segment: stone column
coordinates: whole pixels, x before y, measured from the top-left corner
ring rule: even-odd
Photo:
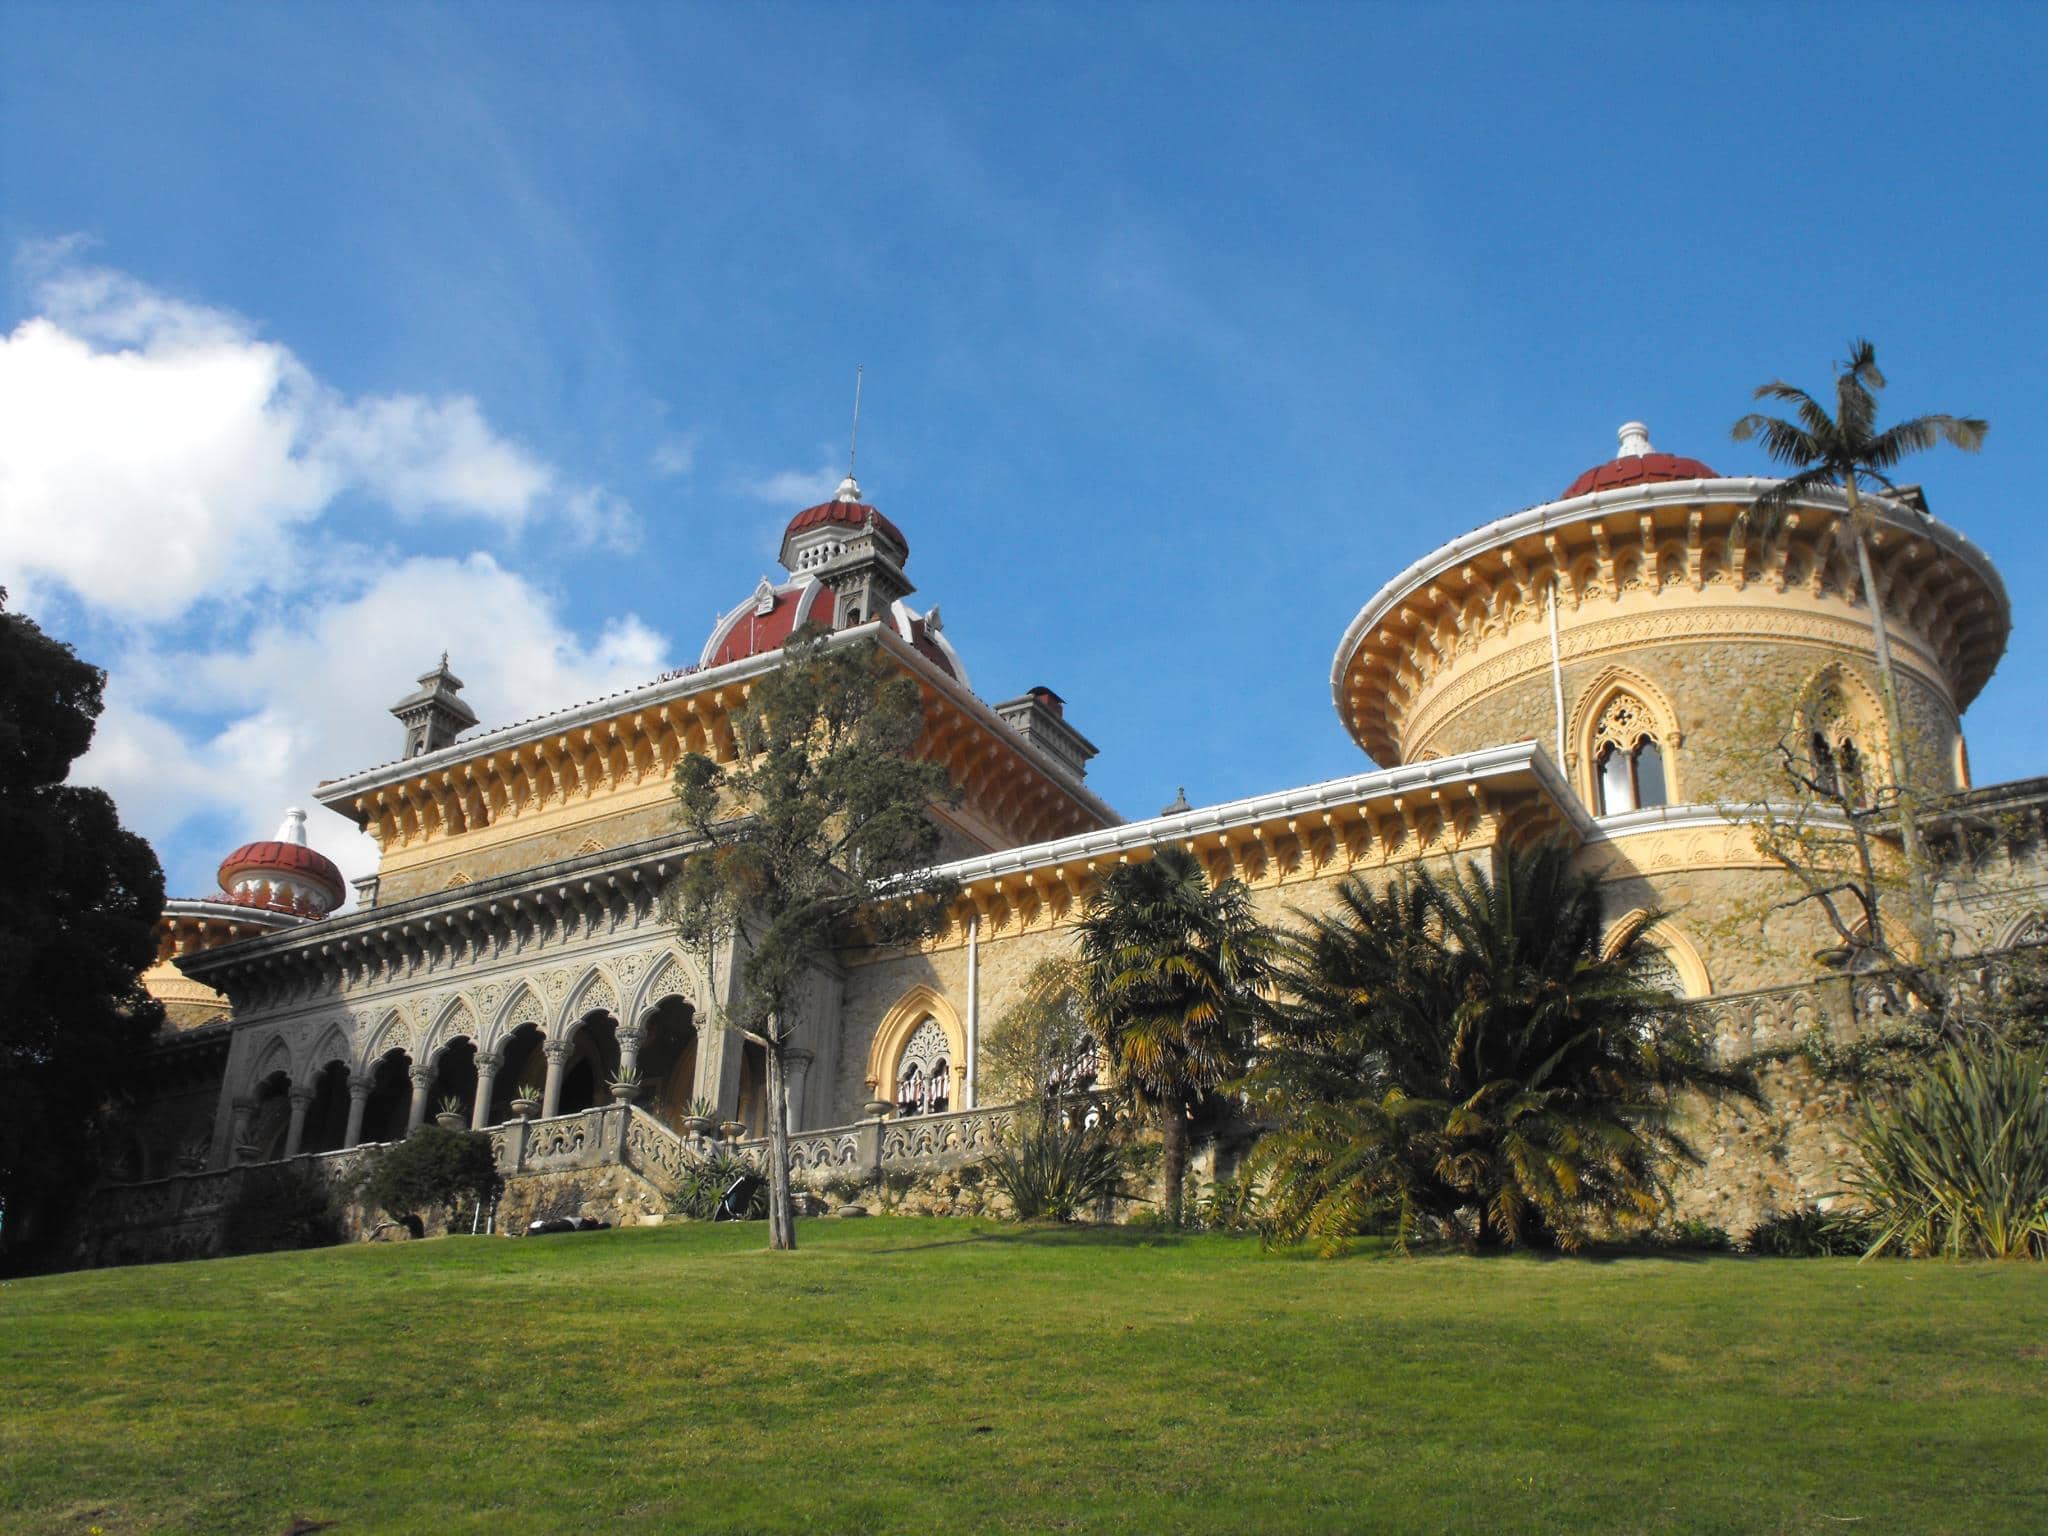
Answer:
[[[289,1090],[290,1117],[284,1155],[288,1159],[300,1155],[308,1113],[316,1095],[312,1088],[296,1085]]]
[[[616,1031],[616,1038],[620,1048],[620,1062],[621,1070],[637,1067],[639,1052],[645,1035],[641,1027],[622,1027]]]
[[[350,1104],[343,1143],[344,1149],[356,1147],[361,1141],[367,1100],[373,1089],[373,1080],[364,1077],[351,1076],[348,1088]]]
[[[804,1100],[809,1072],[814,1060],[814,1054],[808,1051],[790,1050],[785,1052],[784,1061],[786,1071],[785,1094],[785,1129],[792,1134],[803,1128],[804,1114]]]
[[[413,1090],[407,1128],[408,1134],[422,1125],[427,1114],[430,1094],[435,1074],[431,1066],[415,1065],[410,1072]]]
[[[560,1095],[571,1045],[566,1041],[548,1041],[543,1048],[547,1063],[547,1071],[540,1118],[549,1118],[558,1114]]]
[[[246,1161],[242,1150],[249,1140],[251,1119],[256,1106],[254,1100],[246,1097],[234,1099],[229,1148],[229,1162],[238,1163]]]
[[[489,1108],[494,1091],[495,1079],[503,1059],[496,1051],[478,1052],[476,1059],[477,1081],[472,1116],[472,1129],[482,1130],[490,1123]]]

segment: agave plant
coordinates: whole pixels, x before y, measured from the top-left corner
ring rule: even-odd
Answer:
[[[988,1163],[990,1177],[1009,1199],[1018,1220],[1074,1220],[1122,1192],[1124,1157],[1107,1126],[1078,1124],[1055,1114],[1036,1119],[1021,1135],[998,1150]]]
[[[2048,1055],[1995,1042],[1972,1048],[1951,1048],[1922,1067],[1902,1085],[1865,1107],[1856,1137],[1861,1164],[1845,1176],[1850,1189],[1875,1216],[1876,1234],[1868,1252],[1932,1256],[2048,1259]]]

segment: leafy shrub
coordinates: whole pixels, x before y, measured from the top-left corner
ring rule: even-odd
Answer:
[[[465,1198],[481,1203],[495,1197],[501,1186],[488,1135],[470,1130],[447,1130],[430,1123],[417,1128],[405,1141],[383,1151],[364,1185],[362,1199],[409,1226],[422,1222],[426,1213],[440,1206],[452,1207]]]
[[[1808,1205],[1769,1215],[1747,1232],[1743,1246],[1753,1254],[1794,1258],[1860,1255],[1870,1248],[1876,1233],[1866,1214],[1842,1206],[1825,1212],[1815,1205]]]
[[[1217,1181],[1197,1204],[1193,1224],[1207,1230],[1234,1233],[1248,1233],[1257,1229],[1263,1190],[1249,1168],[1242,1168],[1230,1177]]]
[[[1876,1229],[1870,1252],[1896,1251],[1912,1256],[2048,1258],[2048,1075],[2048,1057],[1997,1041],[1979,1047],[1950,1049],[1916,1069],[1905,1082],[1865,1107],[1856,1135],[1862,1166],[1849,1171],[1846,1182],[1873,1214]]]
[[[1659,1246],[1679,1251],[1696,1252],[1728,1252],[1734,1249],[1733,1239],[1725,1229],[1697,1218],[1689,1218],[1671,1223],[1656,1232],[1655,1240]]]
[[[334,1245],[344,1240],[342,1214],[334,1194],[323,1176],[311,1168],[287,1165],[253,1167],[244,1172],[223,1216],[222,1249],[227,1254],[247,1254]]]
[[[1070,1125],[1053,1116],[1035,1121],[1014,1140],[998,1150],[987,1162],[989,1177],[1008,1197],[1017,1220],[1072,1220],[1100,1206],[1123,1191],[1124,1159],[1107,1128]]]
[[[727,1150],[715,1149],[705,1154],[686,1158],[677,1186],[669,1201],[668,1212],[698,1220],[714,1220],[727,1190],[741,1177],[756,1179],[743,1219],[764,1219],[767,1213],[768,1193],[765,1183],[759,1182],[759,1171],[743,1158]]]
[[[1653,1219],[1665,1209],[1670,1168],[1701,1159],[1679,1132],[1676,1105],[1689,1089],[1712,1097],[1757,1095],[1750,1072],[1717,1065],[1708,1038],[1662,986],[1643,922],[1611,944],[1600,885],[1554,844],[1508,854],[1492,874],[1479,864],[1408,873],[1383,891],[1356,875],[1341,883],[1332,911],[1303,917],[1283,956],[1281,993],[1262,1033],[1258,1060],[1244,1082],[1252,1115],[1272,1125],[1251,1156],[1266,1185],[1265,1214],[1273,1237],[1315,1242],[1331,1253],[1357,1233],[1388,1228],[1402,1249],[1417,1237],[1448,1238],[1477,1245],[1577,1249],[1615,1225]]]

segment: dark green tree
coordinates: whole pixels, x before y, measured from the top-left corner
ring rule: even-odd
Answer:
[[[101,707],[105,675],[25,617],[6,611],[0,588],[0,1258],[25,1263],[27,1249],[49,1230],[63,1201],[90,1181],[99,1163],[103,1110],[121,1095],[162,1015],[138,979],[155,957],[154,924],[164,901],[163,873],[147,841],[123,829],[106,793],[64,783],[72,763],[89,747]]]
[[[1700,1031],[1655,980],[1655,953],[1640,923],[1611,948],[1605,945],[1597,882],[1573,871],[1569,851],[1552,846],[1505,854],[1492,878],[1473,863],[1440,877],[1422,869],[1396,880],[1382,895],[1356,876],[1342,883],[1333,912],[1308,916],[1285,942],[1280,993],[1247,1085],[1253,1107],[1275,1123],[1253,1151],[1253,1166],[1268,1178],[1268,1225],[1275,1236],[1332,1245],[1361,1232],[1392,1230],[1404,1246],[1417,1235],[1458,1238],[1478,1246],[1578,1247],[1615,1218],[1650,1219],[1667,1201],[1667,1168],[1698,1158],[1674,1126],[1681,1091],[1754,1095],[1749,1074],[1714,1066]]]
[[[379,1153],[361,1192],[364,1203],[381,1209],[419,1234],[426,1216],[439,1207],[453,1207],[465,1198],[484,1204],[496,1196],[502,1185],[489,1136],[473,1130],[450,1130],[429,1122],[414,1129],[404,1141]]]
[[[770,1246],[780,1250],[796,1246],[787,1156],[787,1053],[812,973],[833,953],[857,946],[913,943],[944,930],[955,886],[931,874],[942,845],[931,810],[959,799],[943,765],[916,755],[925,724],[920,686],[870,640],[843,645],[809,624],[792,636],[777,668],[761,677],[731,717],[736,752],[727,764],[690,753],[675,771],[679,816],[703,846],[686,860],[669,898],[680,938],[708,958],[729,944],[738,967],[737,999],[729,1023],[763,1046],[766,1059]]]
[[[1867,488],[1897,493],[1889,474],[1906,456],[1946,442],[1971,453],[1979,450],[1989,427],[1983,419],[1926,414],[1879,430],[1875,393],[1887,385],[1868,339],[1852,342],[1849,359],[1836,365],[1836,408],[1833,414],[1806,392],[1779,379],[1757,387],[1753,398],[1790,404],[1796,421],[1753,412],[1740,418],[1731,429],[1735,441],[1759,440],[1768,456],[1792,473],[1758,498],[1742,516],[1746,535],[1764,543],[1778,536],[1791,504],[1817,490],[1838,490],[1846,498],[1848,515],[1838,523],[1839,537],[1856,564],[1870,616],[1887,736],[1891,786],[1868,786],[1893,809],[1907,873],[1908,918],[1922,963],[1932,963],[1937,950],[1931,876],[1923,848],[1908,762],[1910,743],[1901,712],[1881,590],[1874,577],[1869,551],[1877,531],[1877,513],[1861,494]],[[1882,927],[1874,921],[1867,930],[1881,943]]]
[[[1169,1221],[1178,1221],[1182,1208],[1190,1112],[1243,1070],[1259,1010],[1259,989],[1268,977],[1273,941],[1253,910],[1248,889],[1234,877],[1213,886],[1195,855],[1178,846],[1167,846],[1147,860],[1117,866],[1101,881],[1079,925],[1083,1005],[1118,1091],[1157,1123],[1162,1135],[1164,1202]]]

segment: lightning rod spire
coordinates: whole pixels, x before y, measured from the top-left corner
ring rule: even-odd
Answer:
[[[849,459],[848,480],[854,479],[857,453],[858,427],[864,365],[857,365],[856,376],[856,388],[849,448]]]

